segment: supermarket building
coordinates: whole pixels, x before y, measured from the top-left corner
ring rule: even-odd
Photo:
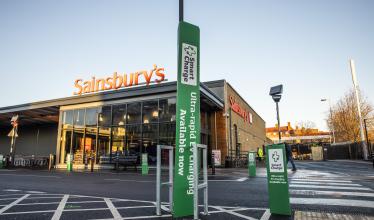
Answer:
[[[87,165],[87,159],[92,153],[95,158],[95,168],[104,168],[112,165],[107,162],[113,163],[116,154],[125,155],[136,155],[140,157],[140,153],[148,153],[148,159],[151,164],[156,162],[156,149],[158,144],[175,146],[175,121],[177,82],[160,82],[165,78],[154,83],[149,82],[125,88],[112,88],[99,92],[94,92],[93,86],[89,83],[81,81],[74,82],[79,94],[69,97],[0,108],[0,154],[8,155],[10,151],[10,139],[8,135],[11,130],[10,119],[15,115],[19,116],[18,136],[16,140],[16,159],[29,156],[42,157],[47,157],[51,154],[55,155],[57,168],[66,168],[67,154],[72,154],[74,159],[73,163],[74,169],[84,169]],[[226,166],[228,161],[245,156],[248,151],[256,149],[266,144],[265,122],[226,80],[219,80],[200,83],[201,109],[201,143],[208,145],[209,155],[213,152],[217,155],[221,165]]]

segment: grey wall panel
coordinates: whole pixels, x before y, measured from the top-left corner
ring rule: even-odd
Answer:
[[[57,124],[53,124],[49,125],[44,125],[34,126],[20,127],[18,133],[19,136],[16,141],[16,154],[19,155],[32,156],[30,155],[41,156],[48,156],[50,153],[55,154],[56,152],[57,128]],[[9,154],[10,146],[10,138],[6,136],[9,131],[7,131],[5,129],[0,132],[0,153],[5,155]],[[39,130],[39,135],[37,134]]]

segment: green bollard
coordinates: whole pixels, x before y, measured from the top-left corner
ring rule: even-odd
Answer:
[[[248,155],[248,168],[249,176],[251,177],[255,177],[256,175],[256,152],[249,152]]]
[[[142,156],[142,175],[148,175],[149,170],[148,161],[148,155],[147,153],[143,153]]]
[[[285,215],[291,215],[290,199],[289,192],[289,187],[287,169],[287,164],[286,157],[285,144],[274,144],[266,147],[266,159],[268,187],[269,205],[270,213],[274,214]]]
[[[4,158],[2,154],[0,154],[0,169],[3,169],[4,167]]]
[[[72,155],[71,154],[67,154],[67,171],[70,171],[68,172],[72,171]]]

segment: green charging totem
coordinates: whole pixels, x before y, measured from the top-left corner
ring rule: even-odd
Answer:
[[[248,155],[248,172],[250,177],[255,177],[256,175],[256,152],[249,152]]]
[[[291,215],[290,199],[289,194],[289,187],[287,171],[287,157],[284,144],[274,144],[266,147],[267,174],[268,183],[268,187],[269,203],[270,213],[274,214],[287,215]]]
[[[193,215],[193,185],[194,181],[193,168],[193,163],[192,144],[196,143],[200,143],[200,76],[199,72],[200,42],[200,30],[197,26],[181,21],[178,27],[178,65],[177,88],[176,128],[176,141],[175,164],[174,174],[173,197],[173,217],[183,217]]]
[[[143,153],[142,156],[142,175],[147,175],[149,171],[148,160],[148,155],[147,153]]]

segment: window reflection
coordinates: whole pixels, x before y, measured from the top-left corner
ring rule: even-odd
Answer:
[[[96,108],[88,108],[87,110],[86,108],[85,122],[86,126],[95,126],[97,125],[98,109]]]
[[[127,123],[130,124],[134,124],[141,123],[141,103],[131,103],[127,105]]]
[[[159,101],[160,105],[160,122],[172,122],[176,120],[175,113],[176,115],[176,99],[174,98],[170,98],[168,99],[162,99]]]
[[[118,150],[120,153],[121,154],[128,154],[127,148],[126,150],[125,148],[125,144],[126,138],[125,133],[126,135],[126,131],[125,127],[113,127],[112,130],[112,152],[113,156]]]
[[[158,102],[157,100],[155,101],[149,101],[143,102],[143,112],[142,110],[143,118],[143,123],[146,124],[156,122],[158,122],[159,113],[158,108]]]
[[[84,126],[84,119],[85,113],[85,109],[76,109],[78,110],[74,110],[74,126],[80,126],[80,127]]]
[[[104,157],[106,157],[110,155],[110,128],[104,127],[100,127],[99,129],[98,138],[97,155],[96,159],[98,160],[95,162],[102,161],[103,156]]]
[[[156,162],[157,154],[157,149],[158,131],[158,124],[147,124],[143,125],[143,141],[142,139],[143,152],[148,153],[149,164],[150,163],[154,163]]]
[[[73,126],[73,110],[68,110],[70,111],[64,111],[63,114],[63,128],[72,128]]]
[[[126,127],[126,151],[127,151],[129,155],[139,155],[141,151],[141,144],[140,146],[141,140],[141,125],[129,125],[127,126]]]
[[[99,126],[109,126],[111,125],[112,115],[112,107],[110,106],[102,106],[99,112]]]
[[[116,126],[121,126],[125,125],[126,121],[126,105],[124,104],[122,105],[114,105],[113,108],[113,125]]]

